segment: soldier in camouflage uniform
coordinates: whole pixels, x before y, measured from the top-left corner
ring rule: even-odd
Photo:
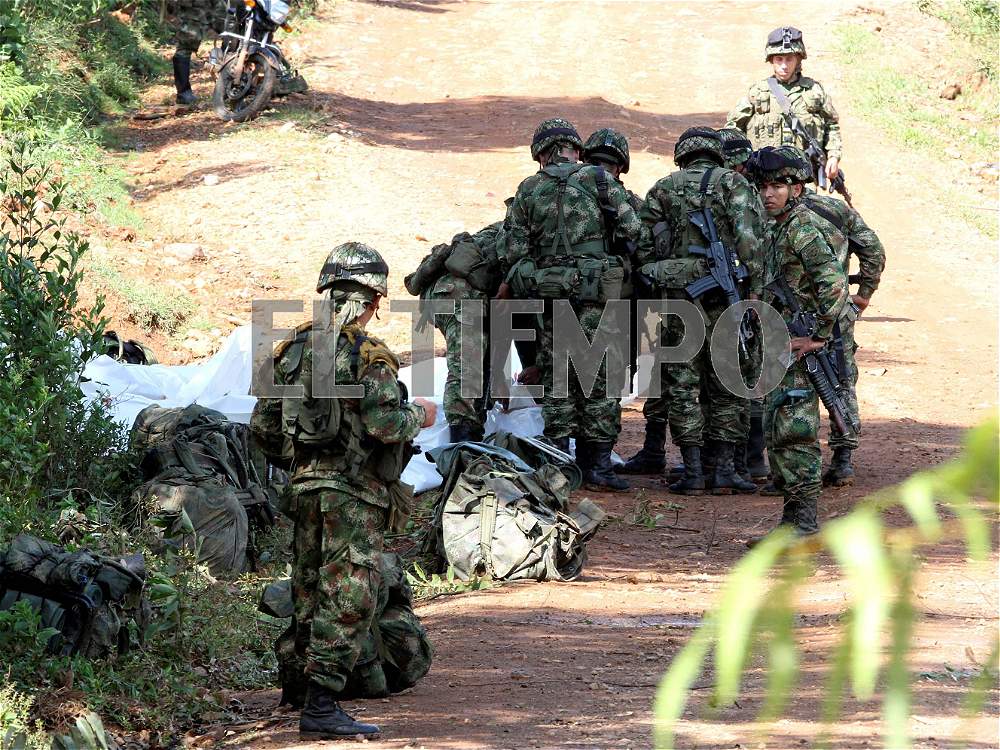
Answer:
[[[802,137],[794,133],[779,101],[772,92],[772,86],[783,92],[789,102],[791,115],[799,120],[805,129],[822,146],[827,158],[825,170],[827,178],[831,180],[837,176],[842,152],[842,143],[838,115],[828,94],[818,82],[801,74],[801,63],[807,56],[801,31],[792,27],[782,27],[770,32],[765,49],[765,61],[772,65],[773,76],[751,86],[748,93],[729,114],[726,128],[737,128],[748,136],[756,150],[768,146],[793,145],[805,150],[807,144]]]
[[[211,29],[220,34],[225,24],[226,0],[174,0],[174,8],[176,31],[176,49],[172,59],[177,104],[193,105],[198,101],[190,85],[191,58],[198,50],[204,38]]]
[[[850,256],[855,254],[859,263],[859,274],[849,277],[850,281],[859,285],[857,294],[852,295],[838,322],[844,367],[847,373],[847,390],[845,397],[849,413],[855,424],[860,424],[856,387],[858,372],[855,358],[857,347],[854,334],[855,322],[870,302],[871,296],[878,287],[885,264],[885,250],[876,233],[869,228],[859,213],[842,201],[833,197],[805,191],[801,200],[816,216],[814,222],[836,254],[845,274],[849,274]],[[845,486],[853,483],[854,471],[851,462],[852,452],[859,447],[859,433],[841,434],[831,425],[830,447],[834,450],[831,465],[823,477],[824,485]],[[783,147],[781,151],[801,165],[809,165],[807,154],[793,147]]]
[[[748,480],[765,480],[769,475],[769,468],[764,454],[765,444],[763,426],[763,399],[748,399],[745,405],[743,415],[748,436],[745,444],[736,444],[734,465],[738,474]],[[723,140],[723,149],[725,157],[725,166],[743,175],[756,193],[757,187],[748,169],[753,150],[752,144],[743,132],[734,128],[722,128],[719,132]],[[756,383],[760,373],[761,359],[760,336],[754,336],[748,348],[748,355],[742,359],[744,380],[748,383]]]
[[[848,299],[847,279],[841,263],[816,224],[817,216],[803,203],[804,184],[812,179],[811,170],[799,160],[791,158],[782,150],[776,150],[760,161],[759,181],[766,211],[772,219],[766,251],[768,283],[765,300],[780,309],[787,322],[793,314],[779,300],[774,288],[786,285],[786,293],[794,296],[802,310],[817,315],[817,330],[813,336],[792,338],[790,348],[795,360],[788,368],[780,385],[768,395],[765,408],[765,428],[772,474],[784,498],[781,524],[790,524],[802,535],[818,532],[817,506],[821,488],[821,452],[819,440],[819,400],[806,371],[802,356],[826,347],[834,336],[834,328]]]
[[[639,217],[651,231],[643,235],[638,254],[642,273],[653,281],[665,299],[688,299],[685,287],[708,274],[708,263],[704,256],[690,253],[690,248],[705,246],[706,240],[689,219],[690,212],[705,206],[710,209],[722,244],[737,254],[739,261],[749,270],[749,281],[744,292],[758,297],[762,289],[759,247],[763,227],[758,198],[743,176],[724,167],[722,137],[712,128],[696,127],[686,130],[675,145],[674,159],[680,170],[658,181],[648,193]],[[710,359],[710,339],[715,326],[728,306],[725,296],[717,289],[706,293],[697,300],[706,323],[706,339],[699,353],[688,362],[666,364],[669,393],[669,424],[673,442],[680,447],[684,463],[684,475],[669,488],[679,494],[703,494],[706,486],[702,466],[702,448],[708,439],[715,444],[715,466],[710,480],[713,493],[754,492],[757,486],[742,479],[734,470],[735,445],[746,440],[742,401],[721,384]],[[677,345],[684,334],[684,324],[674,315],[665,323],[667,345]],[[704,387],[709,396],[708,419],[703,414],[700,394]]]
[[[384,531],[406,501],[406,486],[397,481],[410,455],[410,443],[421,429],[434,423],[436,407],[421,398],[407,404],[404,390],[397,380],[398,360],[382,341],[367,335],[365,328],[387,290],[388,267],[376,250],[354,241],[334,248],[321,272],[316,292],[329,292],[339,336],[316,337],[324,323],[300,325],[295,338],[280,345],[275,357],[275,383],[302,386],[303,396],[258,400],[250,427],[269,455],[289,453],[292,492],[286,511],[295,521],[292,580],[296,655],[309,679],[306,701],[300,720],[300,735],[316,739],[334,739],[359,735],[376,736],[380,729],[357,721],[345,713],[336,701],[357,661],[373,620],[380,582],[380,561]],[[312,397],[315,390],[332,385],[327,378],[314,381],[313,373],[335,371],[336,386],[361,385],[361,398]]]
[[[538,364],[545,389],[542,405],[546,436],[567,449],[571,435],[577,438],[577,457],[587,484],[605,489],[626,490],[629,484],[615,475],[609,458],[620,428],[620,405],[616,394],[608,393],[606,360],[601,366],[591,395],[584,393],[574,368],[569,369],[569,398],[553,397],[553,335],[551,305],[555,299],[569,299],[585,334],[591,339],[599,326],[605,301],[620,298],[624,272],[625,243],[637,241],[642,227],[622,185],[601,167],[578,163],[583,144],[573,125],[559,118],[544,121],[535,131],[530,152],[541,169],[520,184],[508,217],[507,260],[510,266],[498,297],[543,298],[547,306],[539,327]]]

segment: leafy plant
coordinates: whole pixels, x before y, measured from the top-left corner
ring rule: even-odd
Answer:
[[[465,581],[457,578],[453,567],[449,566],[444,575],[438,573],[428,574],[418,563],[414,563],[412,572],[406,571],[407,580],[412,588],[415,600],[421,600],[456,594],[476,591],[492,587],[492,582],[489,578],[478,577]]]
[[[909,748],[910,674],[907,663],[915,620],[913,580],[920,564],[918,547],[953,537],[963,538],[970,558],[984,561],[990,550],[990,525],[974,497],[987,497],[991,514],[997,509],[1000,467],[998,422],[994,421],[969,433],[964,455],[949,464],[914,475],[897,488],[879,493],[843,517],[829,522],[816,537],[797,538],[789,528],[773,532],[738,563],[726,579],[720,602],[672,662],[660,685],[655,700],[657,748],[673,747],[673,732],[684,711],[689,692],[711,652],[714,666],[714,706],[730,704],[740,696],[742,676],[756,648],[765,648],[768,666],[766,698],[758,720],[766,723],[780,716],[794,691],[799,674],[799,651],[795,641],[796,593],[808,578],[817,555],[829,551],[840,566],[850,589],[850,606],[841,619],[842,638],[830,664],[821,717],[828,726],[840,716],[845,686],[849,684],[859,701],[874,697],[880,675],[884,673],[885,685],[882,707],[887,747]],[[970,696],[967,711],[980,709],[987,685],[996,682],[998,649],[996,641]],[[885,511],[898,506],[906,510],[915,525],[904,528],[890,528],[883,521]],[[889,640],[888,652],[882,651],[883,638]]]

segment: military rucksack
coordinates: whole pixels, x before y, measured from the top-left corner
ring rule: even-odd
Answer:
[[[647,277],[660,289],[682,290],[691,283],[705,276],[709,271],[708,262],[704,256],[691,254],[688,248],[705,246],[706,242],[701,230],[691,219],[691,214],[703,207],[713,208],[719,202],[718,187],[727,170],[712,165],[700,172],[698,167],[680,170],[672,174],[659,184],[658,188],[672,197],[669,214],[652,228],[656,260],[643,266],[639,271]]]
[[[135,555],[114,559],[84,550],[70,552],[59,546],[23,533],[15,538],[4,552],[0,552],[0,610],[8,610],[20,601],[25,601],[41,615],[41,626],[57,630],[47,644],[52,652],[64,655],[78,654],[92,658],[123,654],[140,644],[150,617],[150,605],[143,595],[146,573],[142,555]]]

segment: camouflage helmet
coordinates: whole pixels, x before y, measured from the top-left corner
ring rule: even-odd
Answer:
[[[802,32],[798,29],[793,27],[780,27],[772,31],[768,36],[765,51],[765,61],[769,62],[773,55],[782,54],[799,54],[803,60],[807,58]]]
[[[753,151],[752,143],[741,130],[734,128],[722,128],[718,132],[722,139],[723,149],[725,160],[725,166],[730,167],[742,164],[748,161]]]
[[[803,184],[812,182],[814,178],[811,162],[804,152],[794,146],[784,145],[778,147],[765,147],[759,150],[754,156],[756,174],[759,182],[781,182],[787,184]]]
[[[620,166],[622,173],[628,173],[630,164],[630,157],[628,141],[624,135],[611,128],[602,128],[591,134],[583,146],[583,154],[585,159],[590,161],[594,158],[604,157],[611,160]]]
[[[381,296],[387,296],[387,278],[389,270],[385,261],[379,252],[370,246],[357,242],[348,242],[339,245],[331,251],[320,273],[316,289],[317,293],[321,293],[342,283],[349,282],[362,286]]]
[[[542,122],[535,130],[531,145],[531,158],[536,159],[551,146],[560,142],[567,142],[582,150],[583,143],[575,127],[567,120],[560,118],[551,118]]]
[[[688,161],[690,157],[697,153],[711,158],[721,166],[724,162],[723,145],[721,136],[712,128],[703,126],[695,126],[684,131],[676,143],[674,149],[674,163],[681,167],[683,162]]]

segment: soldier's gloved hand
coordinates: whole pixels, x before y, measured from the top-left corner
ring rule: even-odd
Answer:
[[[418,398],[413,399],[413,403],[420,406],[424,409],[425,416],[421,427],[425,428],[433,426],[436,420],[437,412],[437,405],[433,402],[423,398]]]
[[[864,312],[864,311],[870,302],[870,298],[865,298],[859,295],[851,295],[851,301],[857,306],[859,314]]]

